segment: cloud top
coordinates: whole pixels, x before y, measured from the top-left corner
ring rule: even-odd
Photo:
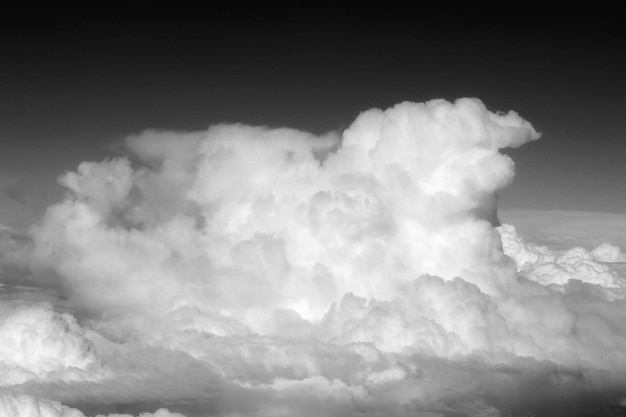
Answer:
[[[39,264],[56,271],[82,302],[101,309],[142,305],[166,308],[176,296],[231,313],[259,330],[261,311],[290,308],[305,318],[320,318],[329,305],[348,291],[364,297],[393,297],[399,285],[427,272],[448,279],[460,276],[492,294],[506,287],[505,278],[492,269],[507,269],[506,259],[497,253],[496,236],[489,223],[496,216],[494,192],[508,184],[514,175],[513,162],[497,150],[539,138],[539,134],[515,113],[491,114],[478,99],[462,99],[453,104],[439,99],[424,103],[402,103],[387,110],[364,111],[342,136],[331,135],[319,137],[289,129],[271,129],[237,125],[216,125],[204,133],[184,134],[151,131],[128,139],[127,148],[141,162],[135,167],[125,158],[81,164],[77,173],[67,173],[60,181],[68,190],[68,199],[51,208],[32,234],[37,246],[35,258]]]

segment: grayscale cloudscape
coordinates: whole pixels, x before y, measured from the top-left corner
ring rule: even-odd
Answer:
[[[123,416],[161,417],[224,416],[446,416],[571,415],[587,408],[608,410],[626,405],[624,378],[626,359],[626,288],[622,273],[626,255],[613,243],[564,249],[523,241],[513,224],[500,224],[496,194],[513,181],[515,165],[502,149],[521,147],[542,135],[514,111],[493,113],[478,99],[465,98],[452,102],[437,98],[423,103],[403,102],[386,109],[366,109],[344,131],[318,135],[294,129],[221,124],[196,132],[150,130],[124,139],[124,156],[85,162],[59,179],[67,194],[21,237],[3,229],[2,262],[6,271],[22,271],[0,291],[28,288],[44,297],[5,297],[0,312],[0,415],[30,417],[37,409],[42,417]]]

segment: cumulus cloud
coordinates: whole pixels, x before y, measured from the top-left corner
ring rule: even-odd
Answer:
[[[599,245],[592,250],[593,257],[596,261],[601,262],[613,263],[618,262],[626,262],[626,254],[624,254],[618,246],[612,245],[608,243],[604,243]]]
[[[615,266],[625,259],[618,246],[558,251],[524,242],[509,224],[497,228],[496,193],[514,179],[514,163],[499,150],[539,139],[539,133],[516,113],[492,113],[477,99],[461,99],[455,102],[402,103],[388,109],[364,111],[345,132],[316,136],[302,131],[234,125],[216,125],[201,133],[147,131],[126,140],[127,157],[83,163],[59,180],[67,190],[66,199],[51,207],[29,233],[33,243],[27,262],[33,271],[58,276],[79,320],[39,306],[5,312],[6,334],[34,348],[30,362],[9,344],[6,366],[14,376],[19,368],[36,375],[5,382],[16,393],[50,397],[68,404],[132,407],[139,402],[168,407],[189,416],[204,415],[446,415],[494,416],[538,411],[545,399],[532,393],[539,380],[547,394],[593,392],[603,385],[621,389],[615,372],[626,372],[626,342],[624,286]],[[513,401],[515,394],[528,400],[529,409]],[[65,375],[88,375],[83,380]],[[57,371],[57,378],[41,377]]]
[[[626,258],[619,247],[604,243],[590,251],[580,247],[571,248],[567,250],[553,251],[544,246],[525,243],[518,233],[513,225],[505,224],[498,228],[502,239],[504,253],[512,258],[516,263],[518,270],[527,277],[544,285],[555,284],[565,284],[573,279],[583,282],[611,288],[623,288],[626,284],[606,263],[624,262]]]
[[[0,306],[0,371],[0,386],[22,383],[31,379],[46,378],[80,379],[88,377],[87,369],[99,366],[98,356],[92,343],[86,338],[83,330],[72,315],[54,312],[49,305],[8,307]]]
[[[254,327],[262,312],[275,308],[292,309],[305,318],[320,318],[332,302],[348,291],[364,297],[390,297],[397,293],[397,285],[427,272],[448,279],[460,276],[492,294],[507,287],[499,270],[509,268],[507,259],[493,247],[498,237],[490,226],[488,213],[495,212],[494,192],[508,184],[513,176],[513,162],[497,150],[539,137],[529,124],[514,113],[492,114],[477,100],[463,99],[454,104],[439,99],[423,104],[403,103],[385,111],[365,111],[342,135],[339,150],[328,154],[337,144],[337,136],[318,137],[289,129],[271,129],[234,125],[217,125],[204,134],[148,133],[129,139],[128,147],[143,163],[133,169],[127,159],[81,164],[77,173],[66,174],[60,181],[69,189],[68,199],[50,209],[31,235],[37,243],[35,260],[58,273],[82,302],[101,309],[138,305],[166,307],[177,296],[235,314]]]

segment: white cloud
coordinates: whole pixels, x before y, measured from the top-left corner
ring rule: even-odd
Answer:
[[[626,262],[626,254],[622,253],[620,248],[616,246],[606,243],[604,243],[599,245],[592,250],[592,254],[596,261],[601,262],[608,262],[612,263],[617,262]]]
[[[580,248],[560,252],[523,242],[510,225],[495,229],[496,192],[513,181],[514,162],[498,150],[536,140],[540,135],[516,113],[491,114],[478,99],[462,99],[456,102],[402,103],[389,109],[364,111],[342,135],[317,136],[289,129],[273,129],[236,125],[217,125],[205,132],[187,133],[148,131],[128,139],[129,157],[83,164],[60,180],[69,192],[30,232],[35,246],[28,261],[34,270],[56,272],[83,318],[81,328],[71,316],[33,310],[25,314],[61,336],[35,352],[32,364],[11,350],[9,372],[24,368],[38,376],[52,366],[58,378],[28,378],[6,383],[19,393],[53,398],[68,404],[155,404],[193,415],[351,415],[498,415],[515,409],[510,392],[531,399],[533,377],[542,382],[558,378],[545,392],[570,389],[559,373],[581,368],[596,380],[579,382],[592,390],[608,381],[599,376],[625,370],[626,342],[623,306],[612,301],[624,298],[624,287],[613,265],[624,259],[618,247],[604,245],[591,251]],[[62,376],[73,369],[98,378],[72,379]],[[41,332],[20,337],[29,343],[49,337]]]
[[[547,247],[530,244],[526,244],[518,234],[514,226],[506,224],[498,228],[502,238],[504,253],[514,259],[519,271],[527,277],[544,285],[555,284],[563,285],[573,279],[610,288],[624,288],[626,283],[604,263],[611,262],[619,262],[624,260],[624,256],[618,247],[608,244],[602,244],[590,251],[580,247],[571,248],[564,251],[551,251]]]
[[[42,417],[84,417],[84,414],[78,410],[65,406],[58,402],[41,399],[31,396],[14,394],[6,392],[0,391],[0,415],[11,417],[29,417],[33,416]]]
[[[461,99],[455,105],[438,99],[425,104],[403,103],[385,111],[374,110],[363,113],[343,135],[341,147],[322,162],[315,155],[337,145],[332,136],[320,137],[288,129],[273,130],[236,125],[215,126],[203,135],[149,132],[129,140],[129,149],[149,164],[132,170],[127,159],[81,164],[77,173],[68,173],[61,181],[71,193],[65,201],[49,209],[45,218],[31,233],[37,244],[35,261],[61,275],[83,303],[101,310],[113,307],[168,305],[175,296],[231,312],[251,326],[263,326],[263,312],[276,308],[291,308],[307,318],[320,317],[330,304],[348,291],[364,297],[395,295],[397,285],[428,272],[448,279],[460,275],[492,294],[509,284],[484,276],[503,275],[493,269],[507,269],[506,258],[491,262],[498,256],[493,244],[497,237],[488,222],[474,216],[477,209],[495,210],[492,194],[509,183],[513,175],[513,163],[497,149],[537,138],[538,134],[519,116],[490,114],[478,100]]]
[[[98,356],[92,343],[86,338],[83,330],[71,315],[54,312],[48,304],[40,306],[23,306],[3,308],[0,312],[0,358],[0,386],[22,383],[31,379],[48,378],[60,378],[66,380],[90,378],[88,369],[99,367]]]
[[[15,394],[10,392],[0,391],[0,415],[8,417],[85,417],[85,415],[77,409],[69,407],[58,402],[22,394]],[[159,409],[153,413],[147,412],[141,413],[136,417],[184,417],[181,413],[173,413],[166,409]],[[108,416],[99,415],[95,417],[134,417],[129,414],[109,414]]]

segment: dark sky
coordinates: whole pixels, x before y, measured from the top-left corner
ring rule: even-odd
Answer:
[[[33,216],[29,212],[60,196],[55,178],[84,160],[100,159],[112,154],[108,145],[147,128],[198,130],[220,121],[292,127],[319,133],[346,127],[362,111],[372,107],[386,107],[405,100],[420,101],[437,98],[479,97],[491,111],[517,111],[545,135],[541,140],[509,153],[517,163],[517,181],[501,195],[501,207],[520,209],[551,209],[626,212],[626,44],[625,15],[619,8],[600,11],[572,10],[549,16],[540,11],[513,11],[494,14],[492,10],[472,11],[421,11],[390,4],[352,15],[339,9],[261,10],[205,9],[190,12],[154,10],[131,16],[122,9],[104,9],[82,16],[41,11],[17,14],[5,13],[0,20],[0,191],[0,223],[11,223],[16,215],[25,223]]]

